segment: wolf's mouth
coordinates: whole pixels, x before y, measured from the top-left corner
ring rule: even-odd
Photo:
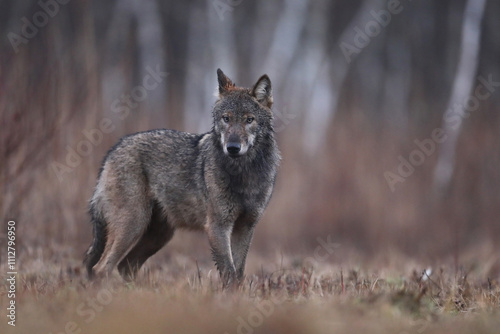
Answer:
[[[242,156],[243,156],[243,154],[235,153],[228,153],[228,156],[232,158],[238,158]]]

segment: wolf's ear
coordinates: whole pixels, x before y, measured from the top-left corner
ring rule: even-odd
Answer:
[[[259,79],[252,90],[252,95],[256,98],[258,102],[267,107],[270,108],[272,107],[273,101],[271,82],[268,76],[265,74]]]
[[[217,73],[219,88],[219,94],[222,95],[235,86],[233,82],[224,74],[220,68],[218,70],[217,68]]]

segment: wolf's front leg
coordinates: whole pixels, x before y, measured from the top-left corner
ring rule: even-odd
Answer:
[[[242,283],[243,276],[245,267],[246,259],[250,245],[252,240],[255,227],[257,221],[253,219],[239,219],[236,223],[233,229],[231,239],[231,245],[232,255],[236,271],[236,276],[239,283]]]
[[[231,245],[230,241],[231,235],[231,227],[217,224],[210,224],[207,229],[208,236],[211,249],[214,260],[223,282],[223,287],[226,288],[235,284],[236,282],[236,273],[231,251]]]

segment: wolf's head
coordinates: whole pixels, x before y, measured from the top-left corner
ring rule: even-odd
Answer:
[[[214,131],[220,140],[223,151],[228,156],[235,158],[248,154],[250,150],[262,140],[272,135],[273,131],[272,124],[272,114],[271,109],[273,101],[270,78],[264,74],[251,89],[238,87],[218,68],[217,72],[219,87],[219,98],[216,103],[213,110],[214,122]]]

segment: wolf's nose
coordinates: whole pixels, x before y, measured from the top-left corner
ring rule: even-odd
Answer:
[[[240,143],[236,142],[229,142],[227,145],[227,150],[231,155],[235,155],[239,153],[241,149],[241,147]]]

